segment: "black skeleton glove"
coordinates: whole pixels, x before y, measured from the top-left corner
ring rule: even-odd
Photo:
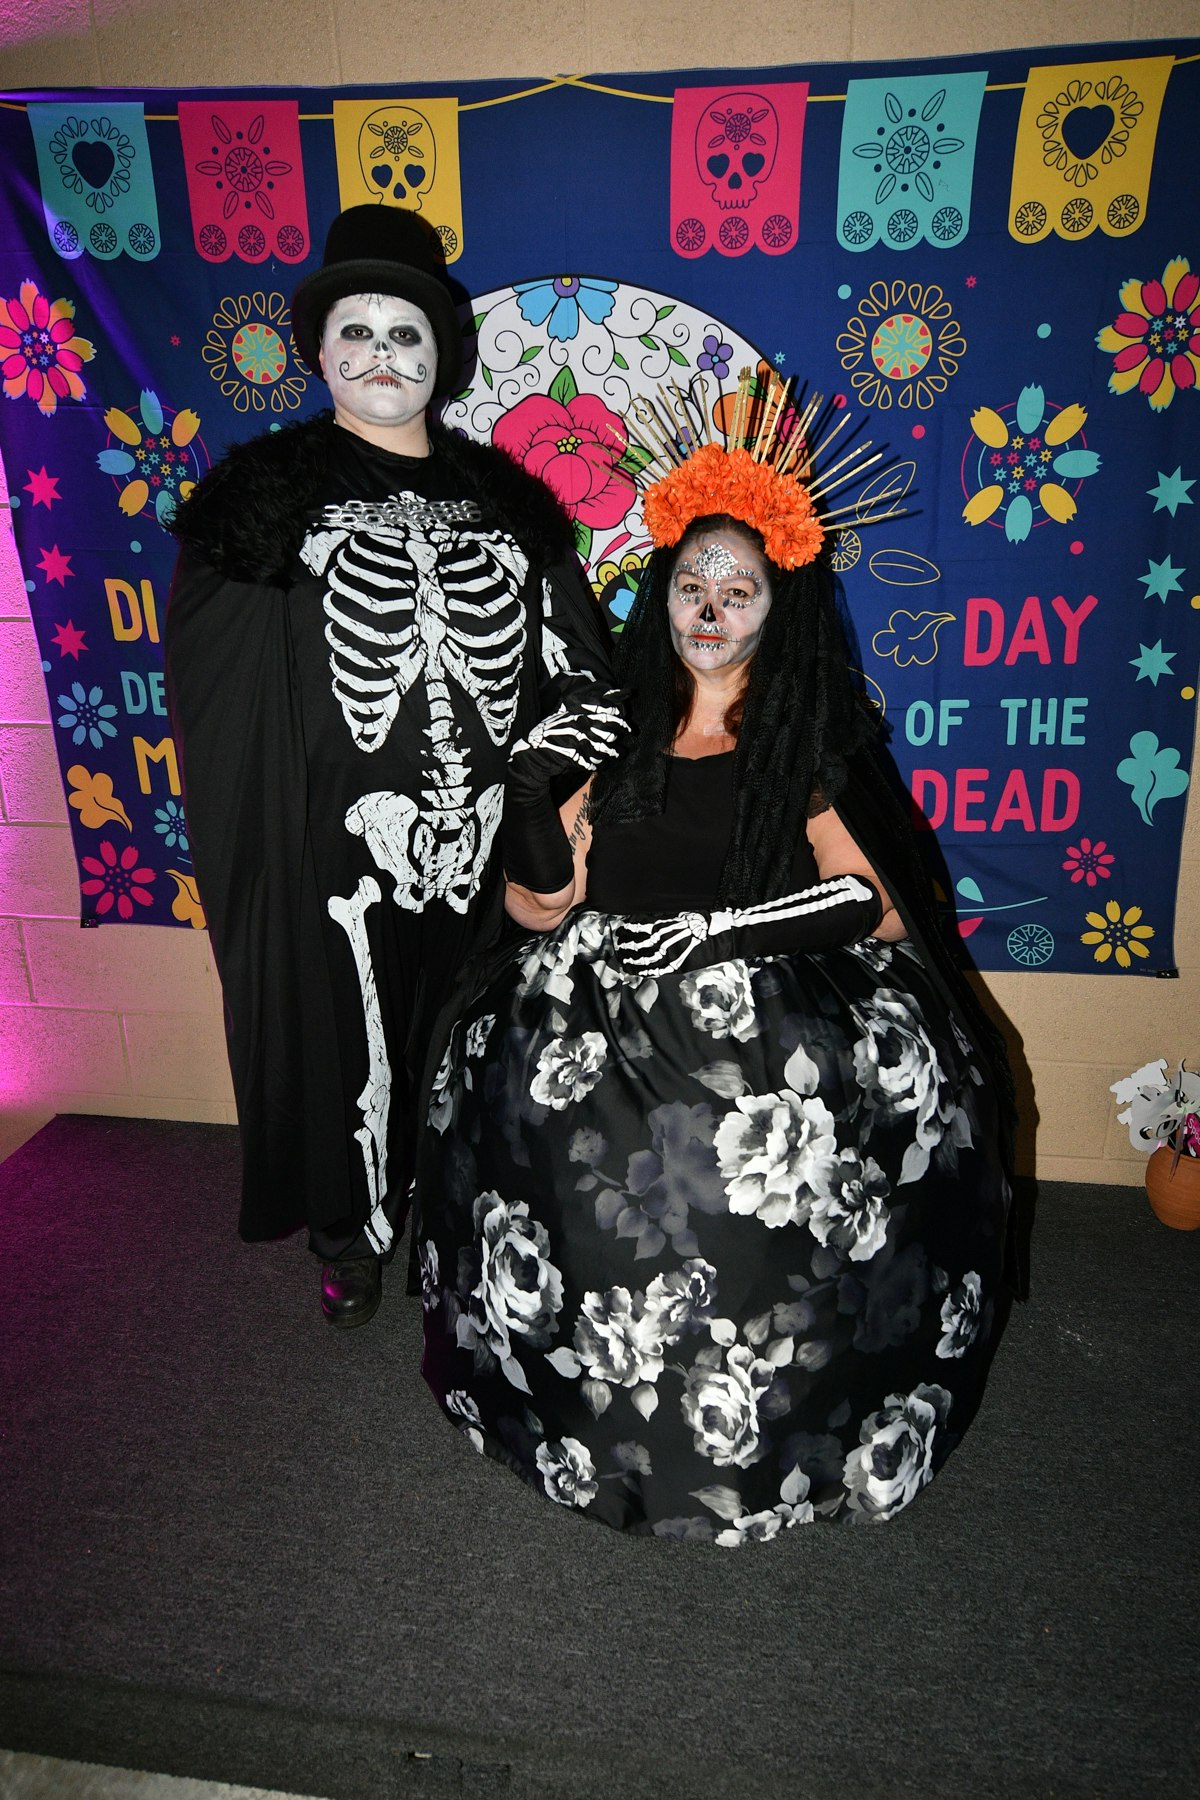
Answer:
[[[630,729],[619,707],[619,690],[608,689],[594,699],[571,699],[539,724],[510,751],[500,836],[503,865],[508,879],[536,893],[557,893],[572,883],[573,855],[552,794],[552,784],[565,775],[573,776],[579,785],[602,763],[618,754]]]
[[[699,913],[690,911],[668,918],[640,920],[625,917],[614,923],[614,936],[626,972],[658,978],[687,967],[700,967],[731,959],[748,959],[833,948],[858,941],[872,932],[883,917],[883,902],[874,884],[859,875],[845,875],[818,883],[800,892],[750,908]]]

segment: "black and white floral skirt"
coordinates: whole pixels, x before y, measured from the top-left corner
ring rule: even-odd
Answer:
[[[978,1405],[997,1327],[1007,1192],[998,1154],[996,1109],[968,1042],[912,949],[870,941],[835,951],[650,975],[624,958],[620,919],[581,910],[547,936],[511,949],[453,1029],[433,1094],[413,1221],[422,1274],[426,1379],[454,1425],[553,1501],[622,1530],[733,1546],[815,1518],[851,1523],[889,1520],[925,1486],[961,1436]]]

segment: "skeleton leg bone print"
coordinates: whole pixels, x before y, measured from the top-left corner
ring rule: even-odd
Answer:
[[[328,903],[329,915],[347,932],[362,994],[369,1060],[367,1077],[358,1101],[364,1124],[354,1135],[363,1152],[370,1207],[366,1232],[376,1251],[383,1255],[390,1247],[393,1233],[382,1204],[387,1196],[387,1142],[392,1072],[388,1058],[377,987],[365,922],[366,911],[381,898],[380,886],[372,877],[363,876],[351,898],[332,897]]]

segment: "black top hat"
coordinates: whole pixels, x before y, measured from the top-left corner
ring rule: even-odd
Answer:
[[[434,394],[453,392],[462,368],[462,335],[454,303],[447,282],[443,249],[437,233],[412,211],[378,203],[363,203],[339,213],[328,230],[322,268],[301,280],[292,297],[292,324],[297,350],[312,370],[319,371],[319,353],[325,316],[336,301],[351,294],[374,293],[398,296],[418,306],[431,321],[439,354]]]

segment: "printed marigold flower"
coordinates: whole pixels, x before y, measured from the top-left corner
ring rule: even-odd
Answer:
[[[1132,955],[1147,959],[1149,952],[1142,940],[1155,936],[1154,928],[1141,923],[1142,909],[1135,905],[1123,911],[1117,900],[1108,900],[1103,915],[1091,911],[1085,915],[1087,923],[1094,928],[1081,935],[1081,942],[1094,946],[1094,960],[1102,964],[1113,958],[1122,969],[1132,968]]]
[[[5,394],[10,398],[29,397],[47,417],[55,414],[59,399],[82,400],[87,390],[78,370],[95,355],[93,343],[73,333],[74,304],[62,297],[51,304],[31,280],[22,283],[18,299],[0,299],[0,366]]]
[[[643,520],[651,540],[659,547],[676,545],[694,519],[724,512],[755,528],[762,535],[767,556],[779,567],[793,569],[813,562],[820,552],[826,534],[815,514],[810,493],[792,474],[779,475],[770,465],[755,460],[744,448],[727,451],[716,443],[705,444],[646,492],[643,502]]]
[[[1178,388],[1195,388],[1200,370],[1200,274],[1191,271],[1187,259],[1175,258],[1166,265],[1161,280],[1127,280],[1120,289],[1121,311],[1111,325],[1104,327],[1096,337],[1097,347],[1113,355],[1113,369],[1108,383],[1110,392],[1121,394],[1138,387],[1154,410],[1161,411],[1170,405]]]

